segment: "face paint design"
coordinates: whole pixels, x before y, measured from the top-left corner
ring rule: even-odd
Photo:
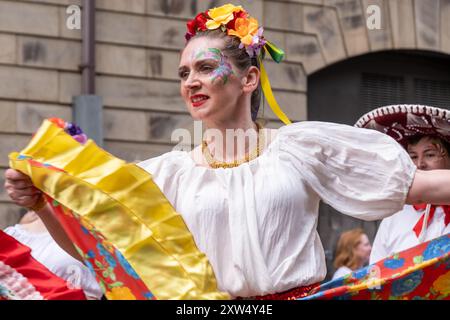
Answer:
[[[223,79],[223,86],[228,82],[228,77],[234,74],[231,64],[228,62],[228,58],[218,49],[214,48],[209,48],[209,49],[201,51],[195,54],[195,59],[209,59],[214,60],[218,62],[218,66],[212,71],[211,76],[211,83],[213,84],[218,79]]]

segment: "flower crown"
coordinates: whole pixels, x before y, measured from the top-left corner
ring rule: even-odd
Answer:
[[[271,49],[274,45],[267,46],[268,42],[263,35],[263,28],[259,27],[257,19],[251,16],[240,6],[235,6],[231,4],[227,4],[220,7],[211,9],[200,13],[192,20],[187,23],[187,27],[188,31],[185,36],[186,40],[188,41],[199,32],[203,31],[220,29],[228,35],[238,37],[241,41],[239,48],[245,48],[250,57],[255,57],[259,56],[263,47],[267,47],[269,52],[272,56]],[[274,60],[280,62],[284,55],[283,51],[275,47],[278,55]]]
[[[230,36],[237,36],[240,40],[239,48],[243,49],[245,47],[246,51],[250,57],[255,58],[259,61],[261,74],[261,87],[268,103],[272,110],[279,119],[286,124],[292,123],[280,108],[273,94],[266,70],[262,62],[263,58],[261,51],[263,49],[268,52],[274,61],[278,63],[284,58],[284,51],[265,39],[263,35],[263,28],[258,26],[258,21],[252,17],[240,6],[235,6],[231,4],[226,4],[220,7],[211,9],[204,12],[199,13],[195,18],[187,23],[187,27],[188,31],[185,36],[187,42],[199,32],[219,29]]]

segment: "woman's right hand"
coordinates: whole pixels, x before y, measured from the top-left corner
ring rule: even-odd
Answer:
[[[16,170],[12,169],[8,169],[5,173],[5,182],[4,186],[6,190],[8,195],[15,204],[22,207],[31,208],[38,204],[42,197],[42,192],[35,187],[32,182],[30,178],[26,175]]]

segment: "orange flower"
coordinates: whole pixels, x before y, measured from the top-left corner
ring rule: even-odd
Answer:
[[[105,294],[108,300],[136,300],[136,298],[131,292],[129,288],[125,287],[115,287],[110,291],[106,292]]]
[[[241,39],[241,43],[247,46],[251,45],[253,41],[253,37],[257,34],[258,30],[258,22],[254,17],[253,19],[252,17],[247,19],[241,18],[236,19],[235,28],[235,30],[228,30],[228,35],[233,35],[238,37]]]
[[[450,294],[450,271],[445,274],[440,276],[435,282],[434,280],[433,286],[436,290],[442,294]]]
[[[66,124],[64,120],[59,118],[49,118],[51,119],[47,119],[57,126],[64,129],[65,128],[65,124]]]

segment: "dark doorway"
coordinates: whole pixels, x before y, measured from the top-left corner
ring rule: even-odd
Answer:
[[[369,54],[350,59],[330,66],[309,76],[308,81],[308,120],[319,121],[325,121],[353,125],[360,116],[377,107],[393,104],[423,104],[450,109],[450,56],[427,52],[415,51],[390,51]],[[366,222],[349,217],[339,213],[327,205],[321,203],[318,229],[324,246],[328,267],[327,281],[331,277],[334,271],[333,262],[335,248],[339,237],[342,232],[350,229],[360,227],[365,230],[372,242],[380,222]]]

